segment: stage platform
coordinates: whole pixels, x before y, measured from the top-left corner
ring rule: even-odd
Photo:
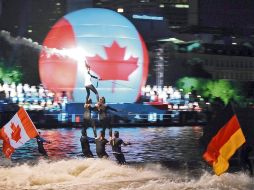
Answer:
[[[167,104],[154,104],[144,103],[140,104],[136,103],[116,103],[107,105],[117,110],[118,111],[110,111],[110,117],[111,125],[116,126],[128,127],[135,126],[170,126],[201,125],[206,122],[204,114],[201,112],[181,110],[169,110]],[[51,128],[54,127],[83,127],[83,123],[84,103],[69,103],[65,105],[65,110],[26,110],[37,127]],[[7,107],[2,107],[0,114],[1,124],[2,126],[11,119],[18,109],[18,106],[14,105],[11,106],[14,109],[10,109],[9,105],[4,105]],[[98,116],[96,112],[93,112],[92,115],[93,119],[97,121],[98,120]]]

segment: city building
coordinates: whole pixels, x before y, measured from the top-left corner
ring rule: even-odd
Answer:
[[[61,17],[70,12],[80,9],[89,7],[106,8],[116,11],[125,16],[134,24],[146,42],[149,51],[150,61],[150,69],[148,82],[160,85],[170,83],[179,77],[190,73],[189,68],[196,62],[215,79],[221,78],[230,80],[253,81],[254,70],[252,70],[254,46],[254,21],[252,18],[254,5],[254,1],[250,0],[238,0],[234,1],[224,0],[134,0],[46,0],[25,0],[21,1],[11,0],[0,0],[0,26],[1,30],[9,31],[12,36],[17,36],[29,38],[41,44],[50,29]],[[8,56],[13,58],[18,50],[14,48]],[[22,66],[25,64],[29,65],[29,60],[23,60],[22,64],[16,63]],[[4,56],[7,54],[1,52],[0,56]],[[173,72],[172,76],[167,73]]]
[[[0,0],[0,17],[2,14],[2,6],[3,0]]]
[[[170,31],[183,27],[188,25],[188,18],[189,0],[138,0],[140,1],[132,0],[120,0],[116,1],[110,0],[95,0],[93,4],[95,8],[96,7],[106,8],[111,9],[118,12],[130,19],[144,38],[146,42],[150,43],[155,41],[161,38],[167,37],[170,35]]]
[[[226,34],[230,33],[234,35],[240,35],[247,36],[253,33],[254,29],[253,11],[254,7],[254,1],[250,0],[243,0],[245,1],[238,0],[234,1],[224,0],[199,0],[198,7],[199,12],[198,23],[199,26],[205,28],[217,28]]]
[[[93,0],[65,0],[66,2],[66,13],[72,12],[83,8],[88,8],[93,7]]]
[[[170,58],[172,62],[173,61],[177,58],[179,63],[180,62],[184,62],[194,65],[192,64],[197,64],[210,74],[212,79],[223,79],[235,81],[254,81],[254,57],[247,56],[243,56],[220,54],[216,54],[210,55],[212,54],[194,52],[192,53],[182,53],[176,52],[178,53],[170,53],[169,56],[169,60]]]
[[[39,0],[35,1],[31,0],[18,1],[14,0],[0,0],[0,9],[2,6],[2,13],[0,19],[0,28],[10,32],[12,36],[18,36],[23,37],[30,38],[40,43],[42,42],[50,28],[58,19],[64,15],[66,11],[66,7],[65,0],[50,0],[52,1]]]

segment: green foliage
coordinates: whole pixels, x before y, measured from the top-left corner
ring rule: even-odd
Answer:
[[[14,82],[17,83],[21,82],[22,77],[22,73],[21,72],[18,68],[14,67],[7,67],[4,60],[2,59],[0,59],[0,82],[5,82],[10,83]]]
[[[236,101],[237,102],[239,102],[243,100],[243,96],[241,94],[241,90],[238,85],[226,80],[213,80],[194,78],[189,77],[186,77],[179,79],[176,84],[177,88],[182,88],[185,93],[191,92],[194,90],[196,90],[198,94],[205,98],[212,99],[216,98],[218,97],[222,99],[225,104],[226,104],[232,99]]]
[[[179,88],[183,89],[184,93],[186,93],[191,92],[194,87],[198,87],[199,86],[198,82],[199,83],[197,79],[195,78],[193,78],[185,77],[177,81],[176,86]]]

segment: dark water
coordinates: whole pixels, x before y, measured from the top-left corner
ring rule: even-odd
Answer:
[[[117,165],[112,155],[110,146],[107,146],[107,151],[110,156],[109,160],[93,158],[91,159],[86,159],[82,156],[79,138],[81,134],[81,129],[55,129],[45,130],[41,129],[41,135],[46,139],[53,142],[45,146],[49,155],[48,159],[42,156],[37,152],[37,145],[35,139],[31,140],[22,147],[15,151],[11,160],[6,160],[2,154],[0,165],[0,189],[5,189],[9,190],[14,189],[43,189],[47,190],[64,189],[68,190],[91,189],[106,189],[110,190],[119,189],[123,190],[128,189],[151,190],[158,189],[175,190],[180,189],[197,190],[201,189],[218,190],[222,189],[247,190],[254,189],[254,184],[252,178],[241,172],[231,173],[226,173],[220,176],[215,176],[210,169],[202,160],[202,154],[203,150],[199,146],[198,140],[202,133],[202,127],[163,127],[133,128],[114,128],[120,132],[120,137],[125,141],[133,143],[122,148],[126,158],[128,165],[122,166]],[[95,145],[91,144],[92,151],[95,155]],[[88,129],[88,135],[92,137],[92,130]]]
[[[128,162],[148,162],[171,161],[201,161],[201,150],[198,143],[198,139],[202,134],[202,127],[149,127],[147,128],[114,128],[113,131],[117,129],[120,133],[120,137],[125,141],[131,142],[131,145],[122,148]],[[78,157],[82,155],[80,143],[81,129],[75,128],[67,129],[66,127],[61,129],[40,129],[42,137],[53,142],[50,144],[46,144],[45,148],[47,151],[51,159],[58,159]],[[36,140],[31,140],[16,151],[12,156],[12,160],[17,162],[37,159],[40,157],[37,150]],[[111,147],[108,145],[106,149],[112,159],[114,160],[111,153]],[[91,150],[96,156],[95,149],[95,144],[91,144]],[[88,136],[93,137],[92,130],[88,128]],[[106,138],[108,138],[108,130],[106,130]]]

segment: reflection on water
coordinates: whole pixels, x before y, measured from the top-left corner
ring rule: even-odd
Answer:
[[[38,154],[36,140],[31,140],[13,154],[12,160],[7,160],[2,156],[0,164],[0,189],[4,189],[8,190],[15,189],[39,189],[46,190],[64,189],[68,190],[91,189],[106,189],[110,190],[119,189],[123,190],[131,189],[144,190],[165,189],[174,190],[183,189],[194,190],[205,189],[214,190],[229,189],[248,190],[254,188],[253,179],[240,172],[236,173],[226,173],[219,177],[212,174],[210,168],[205,165],[201,158],[202,152],[198,144],[198,140],[202,133],[202,127],[151,127],[147,128],[118,128],[113,130],[119,130],[121,138],[133,144],[122,148],[125,153],[126,159],[130,164],[125,166],[120,166],[115,163],[114,158],[111,153],[110,145],[106,148],[110,156],[110,160],[92,159],[84,159],[81,155],[80,139],[81,129],[59,129],[41,130],[43,137],[53,142],[45,146],[48,151],[49,158],[44,158]],[[91,143],[91,149],[95,154],[95,145]],[[92,136],[92,131],[90,128],[87,135]]]
[[[130,146],[123,147],[123,152],[125,152],[126,160],[129,162],[147,162],[172,161],[180,161],[201,160],[201,152],[198,144],[198,140],[202,133],[202,127],[149,127],[147,128],[116,128],[112,129],[120,131],[120,136],[124,141],[128,141],[132,143]],[[48,152],[50,158],[55,160],[63,158],[67,158],[78,157],[82,155],[80,143],[81,129],[73,128],[67,129],[66,127],[61,129],[40,130],[42,137],[53,142],[50,144],[46,144],[45,148]],[[12,157],[12,161],[24,161],[32,159],[33,160],[40,158],[40,156],[37,150],[37,145],[35,139],[31,140],[22,147],[16,150]],[[91,144],[91,149],[95,156],[95,144]],[[93,137],[92,129],[88,129],[88,136]],[[111,156],[111,146],[106,146],[107,151]],[[108,138],[108,130],[106,130],[106,138]],[[114,156],[110,157],[114,160]]]

